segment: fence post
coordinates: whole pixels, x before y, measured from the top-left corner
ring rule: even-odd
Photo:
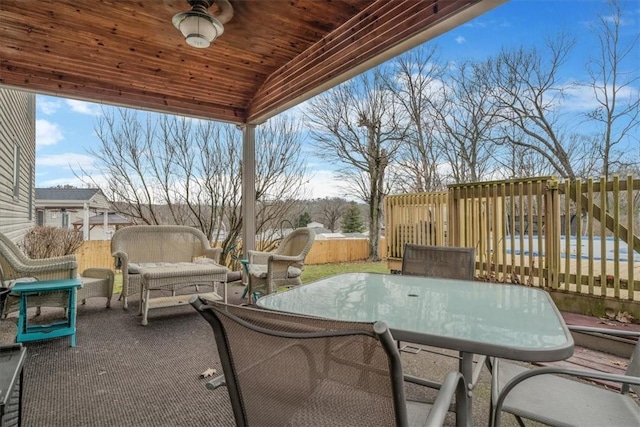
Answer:
[[[560,251],[560,205],[559,184],[558,179],[554,177],[547,181],[547,185],[545,193],[545,226],[544,230],[545,238],[545,265],[539,267],[547,270],[545,287],[557,290],[559,283]],[[569,185],[565,181],[564,186]]]

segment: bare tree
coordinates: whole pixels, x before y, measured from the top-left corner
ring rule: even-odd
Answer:
[[[598,49],[594,49],[587,68],[591,80],[585,85],[592,90],[596,107],[586,115],[588,120],[597,123],[602,141],[599,151],[602,168],[602,175],[608,178],[612,171],[616,172],[632,164],[629,160],[634,159],[637,164],[638,156],[624,152],[623,145],[637,146],[638,140],[634,132],[640,124],[640,92],[635,84],[640,80],[638,50],[638,41],[640,37],[637,32],[628,44],[623,44],[620,32],[623,25],[623,10],[618,0],[608,0],[608,13],[599,15],[597,24],[592,29],[599,42]],[[625,159],[623,163],[623,152]]]
[[[498,116],[501,120],[504,128],[503,143],[510,143],[537,152],[563,177],[573,179],[583,171],[576,172],[576,168],[580,169],[583,155],[590,151],[579,145],[583,140],[579,138],[571,138],[563,132],[560,117],[561,105],[565,95],[565,87],[559,80],[559,72],[574,47],[574,40],[562,34],[546,42],[546,50],[541,53],[537,48],[504,50],[497,57],[488,60],[487,87],[492,88],[492,95],[500,109]],[[513,138],[514,133],[510,127],[519,128],[522,132],[518,139]]]
[[[348,206],[348,202],[344,199],[336,197],[331,198],[325,198],[317,200],[315,205],[316,215],[322,222],[325,227],[333,232],[339,229],[340,221],[344,214]]]
[[[541,155],[535,151],[518,145],[508,144],[498,145],[491,159],[496,162],[496,176],[505,179],[511,179],[552,175],[554,171],[550,164]],[[523,138],[521,129],[513,128],[508,129],[512,132],[511,139],[520,140]]]
[[[407,130],[406,120],[401,116],[391,94],[386,89],[379,69],[363,74],[311,100],[305,117],[311,128],[311,135],[316,143],[316,152],[320,157],[342,165],[337,174],[351,194],[362,199],[369,207],[369,247],[371,260],[379,259],[378,250],[380,223],[382,218],[383,200],[387,190],[385,175],[388,166],[395,157]]]
[[[225,254],[236,248],[242,227],[241,202],[241,178],[242,140],[240,132],[233,125],[157,114],[147,114],[142,121],[139,112],[126,109],[105,109],[94,127],[102,145],[97,150],[88,150],[97,160],[107,179],[107,184],[101,187],[118,211],[143,224],[184,224],[199,228],[216,243],[221,242]],[[256,185],[258,206],[265,206],[264,201],[268,199],[268,207],[259,211],[256,229],[261,230],[270,224],[269,219],[287,216],[289,205],[275,201],[300,197],[306,171],[299,154],[298,128],[284,116],[258,127],[256,134]]]
[[[406,112],[406,116],[411,123],[396,160],[397,165],[389,170],[395,176],[394,184],[400,192],[421,192],[441,190],[443,183],[439,170],[439,165],[443,162],[442,150],[438,149],[434,141],[434,118],[430,111],[432,98],[442,84],[442,70],[435,46],[425,46],[412,50],[401,56],[392,63],[391,72],[382,75],[388,90],[393,94],[395,102]]]
[[[478,62],[464,62],[455,67],[450,67],[445,83],[440,87],[439,94],[430,99],[430,111],[438,130],[432,136],[451,169],[451,178],[455,183],[474,182],[493,176],[493,163],[489,161],[494,150],[495,133],[499,119],[497,106],[485,77],[487,73],[487,64]]]

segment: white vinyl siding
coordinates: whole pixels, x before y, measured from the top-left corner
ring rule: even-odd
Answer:
[[[0,232],[15,241],[19,241],[27,230],[35,225],[33,219],[34,198],[35,132],[35,94],[7,89],[0,87]]]

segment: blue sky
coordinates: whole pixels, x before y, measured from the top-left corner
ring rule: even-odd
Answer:
[[[602,0],[512,0],[460,27],[442,35],[429,43],[436,43],[440,49],[442,59],[449,61],[460,61],[468,59],[483,59],[497,52],[503,47],[541,45],[544,38],[565,31],[577,36],[577,45],[564,77],[569,81],[584,78],[588,52],[595,49],[595,39],[588,32],[588,28],[596,19],[598,14],[606,11],[606,2]],[[94,131],[94,124],[101,111],[101,105],[47,96],[38,95],[36,119],[36,186],[43,187],[68,184],[81,186],[79,179],[74,175],[74,171],[79,175],[81,167],[100,183],[100,174],[93,165],[93,159],[86,150],[98,147],[99,142]],[[309,159],[315,174],[309,185],[312,197],[344,196],[332,180],[332,171],[329,166],[323,167],[321,162]],[[625,13],[622,30],[623,37],[627,40],[640,34],[640,2],[636,0],[622,0]],[[577,107],[584,106],[580,94],[576,93],[573,100]],[[640,63],[640,50],[635,57]]]

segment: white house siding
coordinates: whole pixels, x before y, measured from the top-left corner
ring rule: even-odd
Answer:
[[[35,225],[35,98],[35,94],[12,90],[0,87],[0,231],[14,241],[19,241],[27,230]],[[20,153],[18,181],[18,194],[14,197],[14,147],[17,143]]]

